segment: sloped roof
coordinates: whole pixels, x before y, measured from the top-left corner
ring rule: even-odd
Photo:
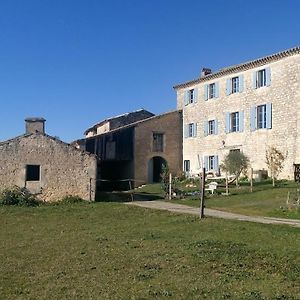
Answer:
[[[105,119],[97,123],[86,130],[85,130],[84,134],[86,135],[89,131],[96,130],[96,128],[106,123],[106,122],[114,120],[123,117],[131,115],[129,114],[134,114],[139,112],[143,112],[150,113],[148,114],[154,116],[154,114],[142,108],[132,112],[129,112],[119,115]]]
[[[152,120],[157,118],[158,119],[165,116],[169,114],[177,113],[181,113],[183,111],[181,110],[174,110],[162,114],[153,116],[142,120],[137,121],[133,123],[111,130],[110,131],[99,134],[93,136],[75,140],[76,141],[71,142],[71,145],[76,143],[77,142],[85,140],[87,140],[95,138],[117,132],[128,128],[137,126],[138,125]]]
[[[295,55],[300,53],[300,46],[296,46],[296,47],[286,50],[267,56],[247,62],[224,68],[214,73],[189,81],[179,84],[175,85],[173,88],[176,90],[181,88],[185,88],[202,82],[208,81],[212,79],[218,78],[222,76],[238,72],[243,71],[263,65],[264,65],[271,62],[277,61],[286,57]]]
[[[96,157],[97,159],[97,155],[91,153],[77,148],[72,144],[67,143],[60,140],[54,137],[44,133],[37,132],[35,133],[26,133],[10,139],[5,141],[1,141],[0,144],[0,146],[25,138],[35,135],[41,135],[56,142],[65,146],[70,147],[76,151],[82,152],[82,153],[86,155]]]

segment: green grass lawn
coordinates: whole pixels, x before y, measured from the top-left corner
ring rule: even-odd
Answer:
[[[150,210],[114,203],[80,203],[71,205],[43,206],[34,208],[18,207],[0,207],[1,230],[0,299],[300,299],[300,248],[299,229],[286,226],[267,225],[208,218],[200,221],[197,216],[178,215],[156,210]]]
[[[273,188],[269,182],[257,183],[256,184],[252,193],[250,193],[250,189],[248,184],[244,184],[239,189],[234,186],[230,187],[230,196],[221,195],[225,192],[225,188],[218,188],[218,194],[212,195],[206,192],[205,207],[210,208],[237,213],[256,216],[263,216],[285,218],[300,219],[300,209],[298,211],[294,208],[289,209],[286,203],[288,190],[292,198],[296,194],[296,190],[300,185],[292,182],[280,182],[277,187]],[[199,196],[190,196],[180,200],[172,200],[172,202],[194,206],[199,206]],[[193,189],[198,190],[198,187]]]

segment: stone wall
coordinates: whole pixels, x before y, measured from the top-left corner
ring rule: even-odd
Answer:
[[[0,143],[0,189],[16,185],[22,187],[27,187],[31,192],[36,193],[39,198],[46,201],[53,201],[58,200],[67,195],[76,195],[86,200],[95,200],[95,182],[97,167],[97,160],[95,156],[79,150],[72,146],[46,135],[37,133],[22,136],[5,142]],[[26,181],[26,165],[40,165],[40,181]]]
[[[173,175],[181,172],[182,168],[182,111],[176,111],[174,112],[168,113],[154,117],[137,124],[135,127],[135,138],[134,151],[135,155],[134,168],[135,178],[137,181],[138,185],[149,182],[148,174],[149,162],[153,157],[157,156],[161,157],[167,161],[170,170]],[[153,152],[153,133],[164,133],[164,147],[163,152]]]
[[[177,87],[177,109],[183,109],[183,120],[184,124],[196,122],[198,128],[196,138],[183,138],[183,159],[191,161],[191,171],[196,174],[200,170],[197,156],[201,157],[218,154],[220,163],[230,149],[238,148],[250,158],[251,166],[255,169],[268,169],[265,160],[265,154],[268,146],[274,146],[287,155],[283,171],[280,176],[289,179],[293,179],[293,163],[300,163],[300,123],[300,55],[296,54],[254,68],[224,76],[185,87]],[[250,110],[252,106],[266,103],[272,103],[272,129],[262,129],[250,131]],[[244,111],[244,132],[225,133],[225,113],[236,111]],[[271,73],[271,85],[256,89],[252,88],[252,73],[265,67],[270,67]],[[243,74],[244,78],[244,92],[226,96],[226,79]],[[204,102],[204,85],[214,82],[219,82],[219,97]],[[204,136],[204,122],[211,119],[217,119],[219,123],[217,135]],[[198,88],[198,103],[184,105],[184,91],[194,88]]]

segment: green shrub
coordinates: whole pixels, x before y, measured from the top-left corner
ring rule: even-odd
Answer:
[[[27,206],[38,206],[41,202],[32,194],[25,188],[23,187],[13,186],[15,187],[4,189],[0,194],[0,205],[8,205]]]
[[[68,195],[64,197],[59,201],[56,203],[61,204],[70,204],[83,202],[84,200],[80,197],[76,195],[75,196],[73,195]]]

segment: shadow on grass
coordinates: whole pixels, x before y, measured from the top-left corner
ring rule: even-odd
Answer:
[[[146,201],[159,200],[163,199],[163,197],[159,195],[145,192],[135,193],[131,193],[127,191],[105,192],[101,191],[103,192],[97,192],[96,197],[96,202],[120,202],[141,201]]]

